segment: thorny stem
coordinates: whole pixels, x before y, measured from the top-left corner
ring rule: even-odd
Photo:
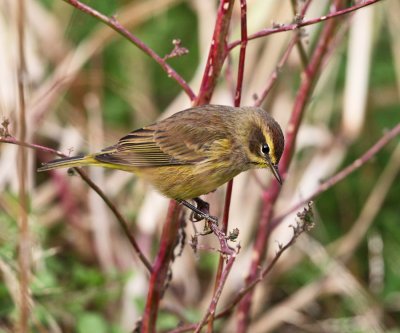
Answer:
[[[314,23],[320,22],[333,17],[344,14],[372,3],[377,1],[371,1],[371,3],[363,4],[354,8],[350,8],[346,10],[334,13],[329,16],[303,23],[299,25],[297,21],[296,25],[298,29],[298,27]],[[269,208],[272,208],[272,203],[279,193],[280,190],[278,186],[274,186],[273,184],[268,192],[264,191],[263,197],[263,201],[266,202],[271,201],[271,205],[269,205]],[[236,299],[234,304],[232,304],[230,308],[225,310],[219,314],[216,318],[220,318],[220,316],[224,316],[229,313],[240,300],[245,295],[251,290],[252,290],[254,286],[249,286],[248,285],[249,289],[243,290],[243,294],[242,294]],[[270,221],[269,220],[273,209],[265,209],[263,212],[263,219]],[[194,329],[195,325],[191,325],[172,331],[175,332],[182,332],[188,330]],[[295,36],[289,49],[285,54],[283,58],[283,62],[285,61],[285,57],[290,53],[290,49],[293,47],[295,39],[299,36]],[[316,62],[310,67],[317,71],[321,64],[320,62]],[[307,94],[303,93],[302,104],[305,105],[308,99]],[[302,13],[303,15],[311,1],[308,1],[303,8]],[[295,29],[295,24],[289,29],[283,26],[282,31]],[[311,90],[312,86],[311,81],[306,89]],[[291,245],[291,241],[283,248],[285,249]],[[322,57],[323,53],[318,55],[318,57],[314,54],[315,58]],[[268,92],[270,83],[267,87],[265,94]],[[301,117],[297,119],[297,124],[299,124]],[[320,46],[318,49],[321,51],[323,48]],[[238,44],[233,45],[231,44],[232,48]],[[278,260],[279,256],[274,259]],[[270,80],[273,82],[274,78]],[[298,133],[296,129],[295,134]],[[295,112],[299,114],[299,111]],[[269,271],[268,267],[266,271]],[[262,101],[260,99],[259,103]],[[310,74],[309,72],[306,74]]]
[[[371,5],[378,2],[383,0],[368,0],[370,1],[361,2],[356,5],[342,10],[336,11],[330,14],[314,19],[306,21],[300,23],[296,23],[284,26],[267,29],[264,29],[256,33],[249,35],[248,38],[250,40],[258,38],[276,33],[287,31],[295,30],[302,27],[318,23],[332,19],[342,15],[344,15],[357,10],[364,7]],[[238,40],[228,45],[227,49],[229,51],[240,44],[241,41]]]
[[[243,297],[269,274],[276,263],[284,252],[295,243],[296,240],[303,232],[308,231],[314,226],[312,220],[310,221],[308,216],[312,215],[311,207],[311,203],[309,203],[309,207],[303,210],[303,212],[298,214],[298,217],[300,217],[300,221],[295,228],[293,226],[293,234],[291,239],[284,245],[280,245],[274,257],[271,261],[261,272],[258,276],[257,276],[245,286],[241,288],[233,299],[227,307],[215,315],[215,319],[219,319],[225,317],[230,314]],[[189,325],[178,328],[171,331],[168,333],[178,333],[182,332],[191,331],[196,328],[197,330],[200,328],[200,324],[204,325],[203,321],[198,324]]]
[[[81,168],[74,168],[83,180],[101,197],[113,213],[117,219],[124,232],[139,258],[149,271],[152,272],[152,267],[150,263],[143,253],[140,249],[134,237],[130,231],[128,223],[119,211],[111,201],[105,194],[90,178]],[[23,142],[17,140],[11,136],[5,137],[0,136],[0,142],[8,143],[13,144],[55,154],[61,157],[68,157],[68,155],[64,154],[59,151],[46,147],[40,145]]]
[[[285,178],[291,159],[294,150],[297,133],[304,111],[317,78],[321,65],[324,56],[327,51],[338,22],[335,19],[327,22],[321,34],[308,66],[302,75],[302,79],[299,90],[288,126],[285,138],[285,149],[282,157],[280,163],[281,174],[283,179]],[[272,182],[268,191],[263,191],[263,206],[257,234],[254,246],[252,261],[250,267],[248,278],[246,279],[247,283],[252,280],[258,273],[258,267],[263,259],[270,231],[270,221],[273,210],[273,205],[279,195],[281,188],[277,182]],[[252,300],[253,290],[250,290],[243,298],[239,305],[237,317],[239,318],[236,330],[240,333],[246,332],[250,318],[250,309]],[[339,9],[344,0],[335,0],[334,7]]]
[[[293,227],[293,233],[292,237],[284,246],[280,245],[279,248],[271,262],[263,269],[259,275],[254,277],[247,285],[241,288],[235,297],[232,301],[226,308],[216,315],[216,318],[220,318],[225,316],[229,314],[245,295],[251,290],[268,275],[280,257],[289,247],[293,245],[296,240],[303,232],[308,231],[313,227],[313,222],[303,220],[295,227]],[[299,213],[298,216],[302,214],[307,214],[312,213],[311,208],[311,204],[309,201],[309,207],[304,210],[305,213]]]
[[[156,53],[139,39],[127,30],[116,21],[115,17],[110,18],[104,15],[92,8],[87,5],[80,2],[76,0],[63,0],[76,8],[92,16],[102,22],[106,24],[118,33],[132,42],[138,47],[145,53],[155,60],[162,68],[166,72],[168,76],[174,79],[182,88],[186,93],[192,102],[196,97],[194,93],[188,84],[171,66],[167,64],[165,60]]]
[[[226,236],[224,232],[218,228],[216,224],[210,222],[210,227],[219,240],[220,241],[221,249],[228,257],[225,267],[222,272],[219,280],[218,281],[218,285],[215,291],[212,299],[210,304],[202,318],[198,324],[194,332],[196,333],[200,332],[203,326],[206,322],[209,316],[213,316],[216,310],[216,307],[229,274],[240,248],[238,245],[238,250],[236,251],[230,248],[227,242]],[[212,325],[209,324],[208,331],[212,332]]]

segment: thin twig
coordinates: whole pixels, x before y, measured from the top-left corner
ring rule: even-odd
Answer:
[[[229,247],[225,233],[219,229],[217,225],[211,222],[210,221],[209,225],[212,230],[217,236],[220,242],[222,252],[229,256],[225,266],[218,281],[218,286],[215,291],[213,297],[207,310],[198,324],[194,332],[196,333],[200,332],[203,326],[206,322],[209,316],[213,316],[215,312],[218,301],[221,295],[230,271],[232,267],[240,248],[239,244],[236,251]],[[209,325],[208,329],[212,329],[212,325]]]
[[[264,268],[258,276],[254,277],[252,281],[245,286],[240,289],[238,293],[229,305],[216,316],[216,318],[220,318],[225,316],[230,313],[243,297],[269,274],[276,263],[280,257],[289,247],[293,245],[296,240],[303,232],[308,231],[313,227],[313,223],[312,219],[307,215],[312,215],[311,205],[313,204],[310,202],[308,207],[304,209],[303,213],[298,213],[298,216],[302,215],[306,215],[305,219],[310,219],[312,220],[305,221],[304,219],[295,227],[293,227],[293,233],[292,237],[284,246],[280,244],[279,248],[271,262]]]
[[[395,180],[400,170],[400,143],[398,143],[384,169],[380,175],[376,180],[374,187],[371,191],[357,219],[353,222],[350,230],[343,236],[329,245],[328,249],[335,249],[330,253],[333,253],[335,258],[339,258],[344,263],[351,257],[353,256],[355,249],[359,246],[376,217],[382,210],[382,206],[387,195],[390,189],[396,184]]]
[[[269,35],[286,31],[296,30],[302,27],[318,23],[332,19],[342,15],[345,15],[349,13],[378,2],[383,0],[371,0],[362,2],[354,6],[328,14],[324,16],[314,19],[306,21],[299,23],[294,23],[289,25],[271,28],[269,29],[264,29],[256,33],[249,35],[247,39],[251,40]],[[242,42],[238,40],[228,45],[228,51],[230,51]]]
[[[74,0],[63,0],[76,8],[90,15],[109,26],[118,33],[132,42],[138,47],[145,53],[155,60],[162,68],[166,72],[168,76],[174,79],[183,89],[189,97],[192,102],[196,97],[194,93],[188,84],[171,66],[166,63],[166,61],[145,44],[138,38],[131,33],[117,22],[115,17],[110,18],[90,7],[78,1]]]
[[[134,237],[129,228],[129,224],[119,211],[111,201],[106,195],[90,178],[81,168],[74,168],[84,181],[103,199],[106,204],[114,214],[132,246],[142,262],[145,265],[149,272],[152,272],[152,267],[150,263],[146,257],[140,249]],[[57,155],[61,157],[68,157],[68,155],[64,154],[59,151],[46,147],[40,145],[23,142],[16,139],[11,136],[4,137],[0,136],[0,142],[8,143],[30,148],[37,150],[48,152]]]
[[[245,286],[241,288],[233,299],[227,307],[214,316],[215,319],[219,319],[225,317],[231,313],[235,307],[246,294],[251,290],[269,274],[281,256],[288,248],[294,244],[296,240],[302,233],[310,230],[313,226],[312,215],[311,204],[302,212],[298,214],[300,221],[295,228],[293,226],[293,234],[290,240],[284,245],[280,245],[278,251],[276,252],[274,257],[268,265],[263,269],[262,269],[261,273],[257,276]],[[188,331],[192,331],[194,328],[199,329],[205,323],[203,320],[197,324],[188,325],[177,328],[168,333],[179,333]]]
[[[118,209],[111,201],[101,189],[96,185],[82,168],[74,168],[80,176],[103,200],[109,208],[113,213],[135,251],[139,258],[151,274],[153,270],[152,266],[146,257],[140,249],[139,246],[130,230],[129,225],[125,218],[122,215]]]

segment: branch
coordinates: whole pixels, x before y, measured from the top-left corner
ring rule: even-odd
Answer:
[[[192,101],[196,98],[195,94],[187,83],[173,68],[164,61],[166,60],[162,58],[138,38],[131,33],[122,26],[116,21],[115,17],[110,18],[90,7],[76,0],[63,0],[63,1],[92,16],[98,20],[104,23],[110,27],[118,33],[132,42],[145,53],[147,54],[157,62],[167,74],[167,75],[175,80],[183,89]]]
[[[206,322],[209,316],[213,317],[215,312],[218,301],[221,295],[230,271],[232,267],[238,253],[240,249],[240,245],[238,245],[238,249],[239,250],[235,251],[228,246],[227,242],[227,238],[224,232],[218,228],[217,224],[211,223],[209,225],[212,230],[217,236],[220,242],[222,252],[229,256],[226,265],[221,274],[221,276],[218,282],[218,286],[215,291],[212,299],[210,304],[202,318],[198,324],[194,332],[199,333]],[[212,320],[208,328],[208,331],[212,332]]]
[[[302,27],[318,23],[332,19],[342,15],[345,15],[352,12],[364,7],[371,5],[378,2],[383,0],[369,0],[348,8],[314,19],[298,23],[294,23],[289,25],[271,28],[269,29],[264,29],[256,33],[249,35],[248,38],[250,40],[281,32],[295,30]],[[227,50],[230,51],[242,42],[238,40],[228,45]]]
[[[205,68],[202,81],[199,92],[194,104],[197,105],[209,104],[213,92],[220,74],[227,52],[227,42],[226,40],[231,17],[234,0],[220,0],[215,26],[208,57]]]
[[[152,267],[150,263],[143,253],[140,249],[134,237],[129,229],[128,223],[119,211],[111,201],[106,195],[90,178],[82,168],[74,168],[80,176],[104,201],[113,213],[122,228],[124,232],[139,258],[149,271],[152,272]],[[7,136],[0,136],[0,142],[8,143],[30,148],[42,151],[51,153],[61,157],[68,157],[68,155],[64,154],[59,151],[49,148],[35,144],[28,143],[20,141],[10,136],[6,128],[2,130],[7,133]]]
[[[163,227],[162,235],[160,240],[161,244],[154,264],[154,268],[150,279],[147,299],[144,313],[141,325],[140,332],[144,333],[155,332],[156,322],[160,300],[163,294],[165,285],[167,281],[167,275],[170,264],[173,257],[173,251],[175,247],[179,227],[178,218],[182,207],[175,200],[171,200],[169,207],[166,221]]]

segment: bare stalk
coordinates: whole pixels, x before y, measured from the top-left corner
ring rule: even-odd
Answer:
[[[189,97],[192,102],[196,97],[192,90],[187,83],[171,66],[167,64],[165,60],[149,47],[145,44],[138,38],[118,23],[115,17],[110,18],[104,15],[92,8],[87,5],[75,0],[63,0],[78,9],[92,16],[98,20],[104,23],[110,27],[118,33],[129,40],[146,54],[155,60],[167,74],[167,75],[175,80],[179,84]]]

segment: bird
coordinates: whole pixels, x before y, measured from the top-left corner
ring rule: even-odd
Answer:
[[[70,168],[89,165],[117,169],[133,173],[149,182],[163,195],[184,204],[204,218],[210,217],[201,210],[186,201],[193,198],[199,206],[202,201],[199,196],[213,191],[242,172],[255,168],[269,168],[278,182],[282,184],[278,165],[284,149],[284,137],[281,127],[270,114],[260,107],[247,106],[237,107],[221,105],[203,105],[180,111],[167,118],[133,131],[123,137],[115,144],[96,153],[56,159],[43,164],[37,171],[43,171],[66,167]]]

